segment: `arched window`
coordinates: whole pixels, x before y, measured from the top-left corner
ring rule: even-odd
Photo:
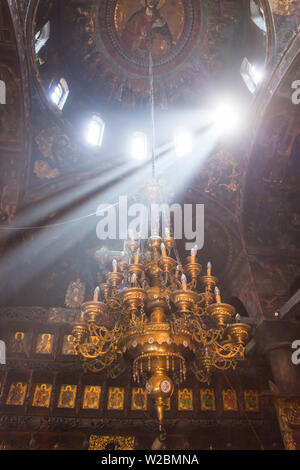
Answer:
[[[260,0],[250,0],[250,13],[252,22],[262,31],[266,34],[266,23],[263,9]]]
[[[251,93],[255,93],[254,92],[259,84],[262,80],[263,78],[263,74],[261,70],[257,67],[250,63],[250,61],[245,57],[242,62],[240,70],[241,75],[246,85]]]
[[[0,104],[6,104],[6,85],[4,81],[0,80]]]
[[[87,140],[90,145],[97,146],[101,146],[104,132],[105,124],[101,117],[97,115],[93,115],[88,127]]]
[[[48,21],[35,35],[35,49],[36,55],[40,50],[44,45],[45,45],[48,40],[50,36],[50,21]]]
[[[147,137],[145,133],[140,131],[137,131],[133,133],[131,142],[131,146],[130,151],[132,158],[139,160],[143,160],[147,158]]]
[[[56,106],[61,110],[62,110],[67,98],[69,93],[69,89],[67,83],[64,78],[61,78],[59,82],[52,88],[51,95],[51,99]]]

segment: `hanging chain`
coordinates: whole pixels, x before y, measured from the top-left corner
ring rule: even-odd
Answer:
[[[151,145],[152,149],[151,151],[152,167],[152,178],[155,179],[155,126],[154,105],[154,93],[153,72],[153,67],[152,46],[152,34],[151,32],[149,43],[149,71],[150,93],[150,101],[151,113],[152,135],[152,141]]]

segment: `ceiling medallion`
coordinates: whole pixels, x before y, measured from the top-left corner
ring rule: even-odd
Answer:
[[[173,0],[167,2],[163,0],[107,0],[105,12],[102,6],[99,11],[102,34],[104,42],[118,61],[122,60],[122,65],[130,67],[132,71],[144,74],[148,74],[149,58],[149,41],[152,40],[152,47],[153,65],[157,71],[163,71],[164,67],[171,63],[176,65],[183,61],[191,49],[194,37],[199,29],[199,2],[192,0]]]

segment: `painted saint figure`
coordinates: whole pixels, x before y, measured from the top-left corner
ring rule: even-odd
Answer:
[[[58,405],[58,408],[74,408],[75,406],[75,401],[77,389],[77,385],[62,385],[61,387]]]
[[[83,405],[84,410],[85,409],[97,409],[99,408],[99,404],[101,389],[101,387],[97,386],[87,386],[85,389]]]
[[[178,391],[178,409],[181,410],[193,410],[193,404],[192,391],[187,389],[183,389]]]
[[[13,383],[10,388],[6,404],[9,405],[22,406],[24,403],[25,397],[26,395],[27,385],[28,384],[19,382],[17,383]]]
[[[238,409],[237,396],[235,391],[231,389],[227,389],[229,390],[224,390],[222,391],[223,399],[224,410],[229,410],[237,411]]]
[[[38,340],[36,349],[36,353],[43,354],[50,354],[52,353],[53,339],[53,335],[49,334],[42,334],[38,336]]]
[[[33,400],[33,406],[38,407],[44,407],[49,408],[52,389],[52,385],[50,384],[37,384]]]
[[[63,343],[62,354],[65,355],[76,355],[77,353],[76,349],[75,338],[71,335],[65,335],[64,338]]]
[[[124,399],[124,389],[120,389],[116,387],[110,387],[109,389],[108,408],[108,409],[113,410],[121,410],[123,409]]]
[[[172,47],[173,39],[168,24],[166,20],[158,10],[162,0],[145,0],[145,7],[136,12],[129,18],[122,35],[122,40],[128,50],[132,53],[137,54],[141,57],[146,58],[149,50],[149,41],[152,40],[152,50],[153,56],[158,56],[164,54]]]
[[[147,408],[147,396],[146,391],[140,388],[134,388],[132,392],[132,410],[146,410]]]
[[[20,353],[24,353],[25,351],[25,333],[23,332],[16,332],[13,336],[11,342],[11,348],[10,346],[11,352]]]

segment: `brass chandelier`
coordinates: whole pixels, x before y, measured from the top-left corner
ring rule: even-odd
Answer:
[[[199,277],[203,267],[197,262],[197,247],[193,248],[184,267],[179,261],[174,239],[167,229],[164,237],[152,236],[145,243],[131,239],[126,242],[126,247],[119,262],[114,259],[112,263],[112,272],[108,273],[106,282],[95,289],[93,301],[85,302],[82,306],[81,322],[74,327],[72,333],[75,339],[78,352],[83,361],[84,368],[94,372],[99,372],[108,367],[113,371],[123,372],[122,364],[129,364],[133,381],[146,387],[148,394],[154,399],[160,426],[163,420],[163,412],[174,389],[174,384],[178,385],[186,379],[188,369],[194,373],[199,381],[209,383],[213,370],[234,368],[244,356],[244,349],[250,333],[250,326],[235,319],[235,309],[232,305],[222,302],[219,290],[216,286],[218,281],[211,273],[211,263],[208,263],[206,275]],[[202,293],[197,291],[199,280],[203,287]],[[101,290],[102,300],[98,299]]]
[[[212,264],[208,262],[206,274],[201,277],[202,267],[197,260],[197,245],[193,248],[184,265],[181,263],[169,222],[164,230],[158,219],[149,240],[135,240],[132,234],[125,244],[121,259],[112,261],[112,272],[108,273],[105,282],[95,289],[93,301],[85,302],[82,306],[81,320],[72,330],[79,357],[83,360],[83,368],[97,373],[106,368],[114,378],[129,368],[133,381],[145,387],[148,393],[154,400],[160,429],[162,429],[164,411],[174,390],[174,384],[178,385],[186,379],[187,373],[193,372],[199,381],[209,384],[212,373],[217,369],[224,370],[236,367],[238,361],[243,359],[245,346],[250,333],[250,326],[240,322],[232,305],[222,302],[219,290],[217,286],[218,279],[212,275]],[[152,129],[152,179],[147,187],[149,198],[157,202],[160,191],[159,184],[155,178],[155,143],[152,42],[150,37],[149,50],[149,68]],[[202,284],[202,292],[197,288]]]

